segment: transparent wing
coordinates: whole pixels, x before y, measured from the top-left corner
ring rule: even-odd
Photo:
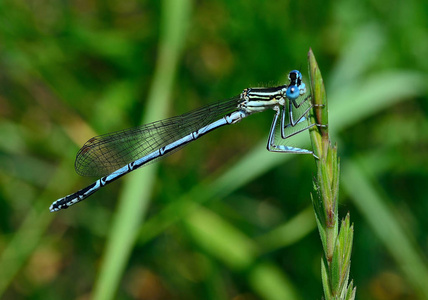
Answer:
[[[123,130],[94,137],[87,141],[77,154],[75,164],[76,171],[79,175],[86,176],[103,176],[111,173],[133,161],[144,156],[181,138],[202,127],[207,125],[231,112],[235,111],[241,100],[239,95],[223,102],[215,103],[181,115],[143,125],[138,127]],[[164,156],[168,155],[180,149],[180,147]]]

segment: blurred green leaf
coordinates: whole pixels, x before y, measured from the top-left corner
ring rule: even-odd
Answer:
[[[110,299],[114,298],[123,273],[136,239],[137,229],[145,215],[150,199],[150,194],[154,181],[156,166],[151,164],[142,172],[134,174],[125,182],[125,186],[119,199],[118,208],[107,242],[104,259],[94,289],[94,299]],[[160,119],[165,118],[169,101],[170,101],[176,67],[183,46],[183,42],[188,25],[186,21],[189,17],[191,4],[188,0],[178,1],[164,0],[163,5],[163,34],[159,49],[159,57],[150,93],[148,99],[148,107],[142,119],[144,124],[153,119]],[[140,189],[142,181],[146,189]]]

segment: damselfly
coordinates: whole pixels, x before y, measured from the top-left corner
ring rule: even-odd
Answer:
[[[267,150],[274,152],[309,154],[314,155],[312,151],[283,144],[277,144],[276,140],[282,141],[315,125],[307,122],[308,113],[312,106],[307,93],[305,84],[299,71],[295,70],[288,74],[289,83],[281,86],[264,88],[247,88],[239,95],[222,102],[209,105],[182,115],[136,127],[94,137],[87,141],[76,156],[75,167],[77,174],[85,176],[100,176],[101,178],[92,184],[72,194],[57,200],[49,207],[51,212],[66,208],[83,200],[101,188],[128,173],[147,164],[169,155],[209,132],[222,126],[237,123],[249,115],[272,108],[275,112],[268,139]]]

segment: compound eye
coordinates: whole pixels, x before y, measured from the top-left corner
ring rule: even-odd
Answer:
[[[292,85],[288,87],[286,93],[286,97],[293,100],[298,98],[300,95],[300,89],[296,86],[294,85]]]
[[[301,72],[297,70],[292,70],[294,71],[289,72],[288,77],[290,84],[294,85],[298,85],[301,81],[302,80],[302,76]]]

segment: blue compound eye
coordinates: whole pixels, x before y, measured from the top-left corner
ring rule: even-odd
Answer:
[[[286,93],[287,98],[292,99],[292,100],[297,99],[300,95],[300,90],[297,86],[293,85],[292,85],[288,87]]]
[[[290,82],[291,85],[298,85],[300,84],[302,80],[302,76],[301,72],[297,70],[292,70],[294,71],[289,72],[288,78]]]

